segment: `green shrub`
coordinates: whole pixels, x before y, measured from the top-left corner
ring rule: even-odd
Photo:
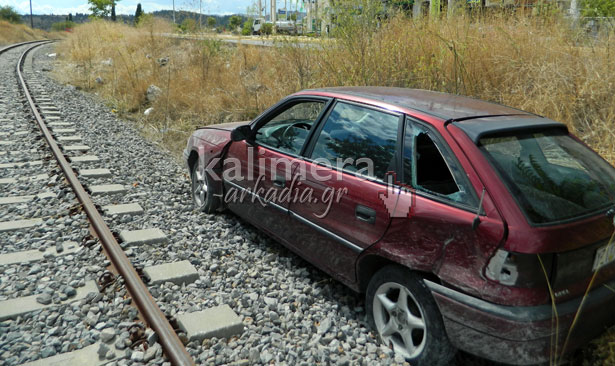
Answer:
[[[273,24],[271,23],[263,23],[261,27],[261,34],[270,35],[273,33]]]
[[[2,19],[14,24],[19,24],[23,22],[21,15],[15,11],[16,10],[12,7],[7,5],[8,6],[4,6],[0,7],[0,19]]]
[[[187,18],[181,23],[180,28],[183,32],[194,32],[196,29],[196,22],[194,19],[190,18]]]
[[[252,33],[252,28],[253,20],[252,18],[248,18],[243,24],[242,30],[241,33],[243,35],[251,35]]]

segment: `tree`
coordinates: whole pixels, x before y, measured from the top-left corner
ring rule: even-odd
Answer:
[[[110,11],[111,0],[87,0],[90,5],[91,16],[94,17],[100,18],[108,16]]]
[[[135,24],[138,24],[139,20],[143,14],[143,12],[142,8],[141,3],[138,3],[135,14],[135,16],[134,20]]]
[[[115,5],[115,1],[113,1],[111,7],[111,19],[114,23],[116,20],[116,16]]]
[[[69,13],[68,17],[68,21],[71,22],[73,22],[72,13]]]
[[[207,26],[210,28],[214,28],[217,22],[215,18],[210,16],[210,17],[207,18]]]
[[[237,30],[241,25],[242,21],[242,17],[237,15],[234,15],[229,18],[229,26],[231,30],[231,31],[236,32]]]
[[[91,16],[93,17],[102,18],[107,17],[111,15],[112,20],[115,21],[115,5],[121,0],[87,0],[90,5],[90,11],[92,12]]]
[[[19,24],[23,22],[21,15],[18,13],[16,11],[13,7],[6,5],[8,6],[4,6],[0,7],[0,19],[5,20],[11,23],[15,24]]]

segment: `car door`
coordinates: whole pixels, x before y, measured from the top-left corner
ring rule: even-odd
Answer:
[[[407,119],[404,127],[402,161],[398,184],[402,187],[399,202],[411,202],[408,210],[401,215],[393,217],[385,238],[379,245],[389,252],[403,255],[405,264],[415,269],[438,274],[442,281],[462,286],[482,281],[481,276],[487,259],[503,239],[505,234],[504,224],[487,191],[476,192],[456,157],[436,131],[418,121]],[[473,224],[477,216],[480,221],[478,225]]]
[[[288,213],[289,199],[291,191],[292,173],[299,162],[298,158],[304,149],[314,127],[324,111],[330,99],[301,97],[288,100],[275,107],[251,124],[252,135],[249,139],[231,144],[224,161],[223,176],[225,187],[224,201],[231,210],[280,240],[286,241],[286,234],[291,223]]]
[[[401,116],[395,113],[345,101],[337,101],[319,127],[305,152],[305,159],[298,162],[294,175],[296,181],[301,182],[297,190],[297,199],[290,203],[290,214],[298,223],[290,238],[295,250],[310,261],[339,279],[350,282],[355,282],[355,262],[360,253],[382,237],[391,220],[380,196],[385,190],[384,180],[388,172],[394,170],[398,160],[398,143],[397,138],[400,126]]]

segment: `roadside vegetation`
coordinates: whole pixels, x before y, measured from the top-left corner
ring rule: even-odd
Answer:
[[[156,36],[173,28],[170,24],[152,17],[143,20],[137,28],[98,20],[79,26],[58,48],[64,66],[58,70],[58,76],[79,87],[98,92],[117,112],[130,114],[151,131],[160,131],[159,137],[177,151],[195,126],[250,119],[287,94],[306,88],[348,85],[380,85],[428,89],[471,96],[521,108],[568,124],[578,135],[611,161],[615,163],[615,104],[613,100],[613,88],[615,84],[615,35],[609,31],[590,37],[582,27],[575,28],[556,15],[548,18],[501,14],[479,17],[462,15],[452,18],[414,20],[402,15],[395,16],[377,26],[368,13],[365,20],[352,16],[335,30],[336,39],[317,43],[314,48],[296,47],[296,40],[289,38],[278,42],[278,47],[227,46],[218,41],[182,41]],[[151,85],[157,86],[148,98],[147,90]],[[154,108],[146,117],[142,113],[150,107]]]

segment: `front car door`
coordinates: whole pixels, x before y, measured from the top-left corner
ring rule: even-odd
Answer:
[[[386,191],[385,180],[388,172],[395,170],[398,159],[398,135],[402,119],[400,114],[350,102],[338,101],[318,128],[305,153],[305,159],[300,162],[294,173],[296,181],[301,182],[298,188],[298,199],[291,202],[289,214],[299,222],[292,235],[291,242],[297,252],[337,278],[348,283],[355,282],[355,262],[362,251],[379,240],[383,235],[390,222],[390,218],[381,196]]]
[[[224,167],[225,203],[231,210],[272,235],[284,241],[290,225],[288,210],[289,203],[288,196],[291,189],[292,173],[299,161],[298,157],[302,152],[317,122],[331,99],[298,97],[283,102],[252,123],[252,136],[246,140],[232,143],[224,161]]]

